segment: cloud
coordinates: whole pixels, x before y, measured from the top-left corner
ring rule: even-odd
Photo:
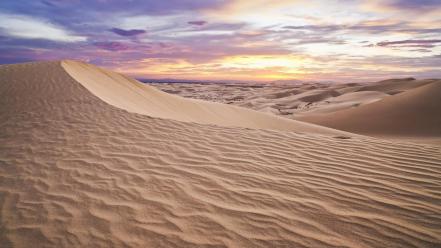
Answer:
[[[320,24],[322,25],[311,25],[291,26],[293,25],[283,26],[282,28],[294,31],[302,31],[310,33],[313,33],[321,35],[326,35],[326,36],[343,33],[352,33],[352,34],[356,33],[360,34],[361,33],[373,34],[386,33],[393,32],[402,29],[401,24],[374,24],[370,23],[360,22],[360,23],[341,25],[330,24],[326,25]]]
[[[41,3],[47,6],[52,7],[56,7],[57,5],[56,3],[49,0],[42,0]]]
[[[0,13],[0,30],[6,34],[10,36],[26,39],[42,39],[55,41],[62,42],[75,42],[86,41],[86,37],[82,36],[74,35],[69,32],[62,27],[53,24],[48,21],[42,19],[38,19],[30,16],[20,15],[16,15],[6,14]]]
[[[437,16],[437,15],[441,9],[441,1],[437,0],[361,0],[360,2],[362,7],[369,11],[373,11],[377,13],[382,13],[386,12],[391,13],[396,13],[400,18],[407,21],[410,15],[417,17],[421,17],[420,14],[424,14],[427,16],[434,15],[432,16]]]
[[[326,43],[326,44],[341,45],[346,44],[346,41],[336,38],[332,38],[315,35],[302,35],[304,36],[300,37],[299,38],[297,41],[290,43],[294,45],[315,44]]]
[[[129,46],[126,44],[119,42],[94,42],[93,44],[98,47],[105,50],[114,51],[121,51],[129,49]]]
[[[206,24],[208,22],[204,21],[189,21],[188,24],[193,25],[201,26]]]
[[[428,9],[436,7],[441,7],[441,1],[437,0],[394,0],[390,1],[386,1],[386,5],[400,9],[408,9],[412,10],[419,9]]]
[[[414,47],[431,48],[435,47],[437,43],[441,43],[441,39],[434,39],[432,40],[408,40],[390,41],[386,41],[380,42],[376,44],[377,46],[388,47],[392,46],[393,47],[398,47],[396,46],[403,47]]]
[[[128,30],[117,28],[111,28],[110,31],[121,36],[134,36],[146,33],[146,31],[145,30],[137,29],[132,29]]]
[[[401,68],[406,68],[411,69],[414,71],[420,71],[425,68],[428,69],[437,69],[438,71],[439,77],[441,77],[441,72],[438,70],[441,66],[441,54],[436,55],[431,55],[420,57],[406,57],[384,56],[377,56],[372,58],[368,58],[369,62],[373,64],[382,65],[392,65]]]
[[[308,55],[314,58],[303,67],[310,76],[356,79],[370,76],[378,70],[378,77],[388,77],[392,71],[410,73],[427,70],[435,71],[434,65],[440,65],[440,57],[429,57],[441,53],[441,43],[433,42],[440,39],[441,28],[435,11],[429,10],[422,15],[420,9],[436,9],[439,1],[381,0],[370,0],[378,9],[367,9],[361,5],[369,0],[336,0],[330,6],[329,1],[276,0],[269,6],[265,0],[248,1],[244,0],[128,0],[124,1],[112,0],[38,0],[34,1],[0,0],[0,63],[7,62],[72,58],[89,61],[123,72],[130,72],[132,68],[138,68],[145,73],[167,76],[185,72],[195,78],[209,74],[215,77],[234,77],[242,75],[250,75],[256,78],[265,77],[264,73],[283,76],[290,70],[292,63],[285,63],[283,59],[266,59]],[[250,57],[250,61],[232,61],[224,58]],[[282,67],[265,70],[258,67],[267,64]],[[230,73],[231,62],[237,67],[235,75]],[[13,16],[15,22],[12,26],[6,17]],[[156,68],[160,71],[153,71],[145,68]]]
[[[342,29],[345,26],[339,25],[309,25],[293,26],[289,25],[287,26],[286,26],[281,27],[285,29],[298,30],[303,30],[320,31],[333,31]]]
[[[0,9],[36,16],[47,18],[52,17],[58,21],[67,20],[88,21],[95,20],[99,18],[105,18],[119,16],[126,16],[147,15],[156,16],[172,14],[184,11],[196,11],[204,9],[217,8],[225,4],[225,0],[212,0],[208,1],[198,0],[169,0],[165,1],[151,0],[61,0],[43,0],[25,1],[3,0],[0,3]]]
[[[299,30],[304,31],[325,33],[344,32],[354,32],[375,34],[384,33],[393,33],[397,32],[417,34],[438,34],[441,32],[441,28],[432,28],[428,27],[422,28],[416,28],[411,25],[414,23],[404,22],[395,22],[387,23],[388,20],[379,20],[377,21],[364,21],[352,24],[340,25],[302,25],[298,26],[290,25],[284,26],[281,28],[292,30]],[[387,24],[382,24],[381,22],[382,22]]]
[[[410,51],[422,53],[429,53],[433,51],[428,49],[422,48],[418,48],[420,49],[416,49],[410,50]]]

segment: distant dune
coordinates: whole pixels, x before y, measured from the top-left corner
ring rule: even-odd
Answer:
[[[440,81],[438,80],[416,80],[413,78],[405,78],[403,79],[391,79],[380,81],[375,83],[360,87],[357,91],[376,91],[386,93],[391,95],[403,92],[407,90],[413,89],[424,85],[432,83],[435,81]]]
[[[0,247],[358,247],[439,247],[441,239],[441,150],[437,146],[394,142],[335,130],[228,105],[185,99],[167,94],[122,75],[83,63],[71,61],[54,61],[0,66]],[[432,83],[399,94],[363,93],[361,97],[370,103],[353,108],[369,112],[374,105],[376,115],[385,117],[389,112],[381,112],[380,106],[399,112],[395,124],[399,133],[412,129],[408,116],[420,121],[419,127],[427,129],[423,135],[439,135],[434,125],[437,119],[426,118],[436,114],[440,84]],[[313,105],[302,101],[318,100],[317,104],[324,104],[328,101],[345,102],[339,89],[355,87],[345,93],[356,92],[358,85],[336,87],[330,90],[310,85],[295,89],[279,88],[283,98],[292,97],[306,109]],[[426,108],[425,112],[409,115],[412,106]],[[242,87],[231,90],[251,93],[259,89]],[[373,130],[393,127],[386,122],[380,127],[370,124]],[[185,91],[198,91],[197,85]],[[354,95],[347,95],[349,101],[354,101]],[[267,104],[272,109],[281,106]],[[263,88],[268,94],[275,91]],[[212,97],[209,90],[204,95]],[[295,94],[303,94],[300,100]]]
[[[186,84],[163,84],[154,86],[169,92],[192,98],[199,98],[236,105],[293,119],[316,124],[344,131],[365,135],[386,138],[416,141],[424,143],[441,144],[441,80],[435,79],[416,80],[412,78],[393,79],[370,83],[340,84],[320,84],[286,85],[282,86],[268,84],[259,88],[249,88],[239,85],[227,87],[220,85],[194,85],[188,88]]]
[[[67,73],[98,97],[104,101],[112,105],[126,110],[130,112],[142,114],[155,117],[205,124],[212,124],[226,126],[296,131],[338,135],[343,134],[343,132],[323,127],[287,119],[272,115],[243,108],[216,103],[185,98],[165,93],[151,86],[139,82],[117,73],[102,69],[92,65],[74,61],[63,61],[61,64]]]
[[[355,108],[348,109],[324,115],[311,115],[299,119],[305,121],[342,130],[361,134],[372,135],[418,137],[437,137],[441,138],[441,81],[436,81],[432,82],[428,81],[418,82],[419,84],[413,88],[402,93],[388,97],[376,102]],[[395,89],[404,87],[400,86]],[[392,87],[388,87],[390,91]]]

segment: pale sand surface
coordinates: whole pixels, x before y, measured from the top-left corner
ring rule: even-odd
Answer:
[[[355,108],[348,109],[328,114],[311,115],[298,119],[326,126],[357,133],[378,136],[393,136],[441,138],[441,81],[437,81],[386,98],[376,102]]]
[[[198,98],[240,106],[289,118],[316,124],[363,135],[406,141],[441,145],[441,80],[437,79],[418,80],[407,78],[405,79],[394,79],[370,83],[346,84],[330,84],[308,83],[297,85],[280,85],[264,84],[257,87],[250,87],[250,85],[196,84],[160,83],[150,84],[164,91],[192,98]]]
[[[167,94],[153,87],[113,72],[99,68],[89,64],[72,61],[63,61],[62,66],[68,73],[96,96],[108,103],[112,105],[126,110],[130,112],[142,114],[150,116],[188,122],[192,122],[204,124],[213,124],[225,126],[231,126],[251,128],[257,128],[290,131],[308,132],[339,135],[343,135],[346,133],[339,131],[330,129],[325,127],[313,125],[268,114],[243,108],[211,102],[183,98],[175,95]],[[105,83],[101,82],[105,79]]]
[[[259,85],[245,84],[214,84],[170,83],[150,83],[148,84],[169,93],[180,95],[186,97],[224,103],[248,108],[281,116],[292,119],[311,113],[327,113],[363,105],[382,99],[390,95],[385,92],[367,89],[363,90],[362,84],[334,84],[306,83],[298,85],[294,84],[263,84]]]
[[[296,132],[210,125],[173,120],[172,110],[162,119],[138,113],[144,107],[150,111],[152,107],[142,101],[129,103],[109,97],[122,90],[110,82],[118,76],[110,72],[111,77],[98,76],[106,71],[83,75],[75,63],[67,61],[62,65],[58,62],[45,62],[0,66],[0,244],[4,247],[439,247],[441,242],[441,149],[435,146],[395,142],[355,135],[351,137],[312,133],[313,129]],[[145,96],[150,89],[140,85],[136,93]],[[98,84],[87,80],[96,80],[109,86],[105,89],[93,88]],[[139,84],[132,80],[132,88]]]

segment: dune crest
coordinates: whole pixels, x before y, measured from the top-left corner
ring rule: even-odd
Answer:
[[[109,71],[92,65],[80,62],[66,60],[61,62],[61,64],[68,74],[102,100],[112,105],[126,110],[130,112],[142,114],[150,116],[181,121],[205,124],[251,128],[304,132],[334,135],[344,134],[343,132],[307,123],[287,119],[272,115],[234,106],[193,99],[189,99],[163,92],[151,86],[142,83],[118,73]]]
[[[264,84],[256,86],[240,84],[231,85],[213,84],[184,84],[180,83],[158,84],[153,83],[154,86],[165,91],[191,98],[197,98],[231,104],[270,113],[288,118],[316,124],[336,129],[358,134],[404,141],[435,144],[441,144],[441,79],[426,79],[418,80],[411,78],[403,79],[393,79],[376,82],[347,84],[330,84],[308,83],[301,85],[278,85]]]
[[[350,137],[208,125],[156,118],[127,111],[104,102],[66,72],[59,62],[41,62],[0,66],[0,246],[5,247],[227,247],[347,247],[361,248],[382,247],[438,247],[441,242],[441,153],[439,147],[392,142],[357,135]],[[103,90],[102,95],[113,94]]]
[[[313,115],[297,118],[300,120],[351,132],[368,135],[379,136],[420,137],[441,138],[441,81],[436,81],[428,83],[424,82],[422,86],[416,87],[405,92],[384,98],[381,100],[355,108],[334,112],[331,114]]]

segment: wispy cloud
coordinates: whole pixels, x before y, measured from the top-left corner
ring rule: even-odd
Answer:
[[[113,51],[123,51],[129,49],[129,46],[126,44],[119,42],[94,42],[96,43],[92,43],[99,48],[106,50]]]
[[[284,29],[293,30],[301,30],[313,32],[328,33],[341,32],[341,31],[373,34],[390,33],[395,33],[400,32],[404,33],[421,34],[437,34],[441,33],[441,25],[439,28],[423,27],[416,28],[411,25],[412,23],[399,21],[401,22],[386,23],[386,20],[379,20],[374,22],[372,21],[364,21],[356,23],[350,24],[331,24],[333,25],[325,24],[301,25],[296,26],[290,25],[283,26]]]
[[[188,24],[192,25],[201,26],[206,24],[208,22],[206,21],[189,21]]]
[[[71,33],[67,30],[62,27],[55,25],[51,23],[47,20],[40,19],[29,16],[21,15],[16,15],[6,14],[0,13],[0,28],[3,33],[10,36],[17,37],[25,39],[41,39],[57,41],[64,42],[73,42],[86,41],[87,38],[85,36],[75,35]]]
[[[438,0],[382,0],[384,1],[380,1],[376,4],[381,4],[388,7],[398,9],[403,9],[407,10],[418,11],[430,9],[439,8],[441,7],[441,2]]]
[[[378,46],[384,46],[382,47],[393,46],[398,46],[415,47],[419,47],[430,48],[434,47],[439,43],[441,43],[441,39],[437,39],[435,40],[407,40],[389,41],[385,41],[377,43]]]
[[[146,31],[145,30],[137,29],[131,29],[127,30],[118,28],[111,28],[110,31],[121,36],[134,36],[146,33]]]
[[[67,58],[85,60],[137,76],[160,77],[184,76],[190,78],[232,78],[253,79],[298,77],[316,79],[320,78],[341,80],[353,80],[411,74],[418,76],[441,74],[433,65],[439,65],[441,50],[441,26],[436,12],[441,8],[441,2],[426,0],[417,1],[405,0],[359,0],[355,1],[341,0],[274,0],[270,5],[264,0],[249,1],[245,0],[209,0],[205,1],[185,0],[130,0],[130,5],[125,1],[101,0],[93,1],[85,0],[65,1],[53,0],[31,1],[1,0],[0,8],[0,63]]]

